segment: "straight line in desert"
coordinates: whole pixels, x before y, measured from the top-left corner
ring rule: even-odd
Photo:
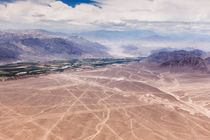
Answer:
[[[78,100],[76,101],[79,101],[87,110],[92,111],[92,110],[85,105],[81,100],[80,102],[80,99],[70,92],[68,88],[64,88],[70,93],[71,93],[72,96]],[[116,136],[121,140],[125,140],[119,136],[108,124],[105,124],[108,129]],[[74,80],[82,82],[84,82],[84,81],[77,79],[79,78],[72,77],[70,78],[74,78]],[[95,113],[92,113],[100,122],[101,120]],[[92,83],[90,84],[96,84],[94,83],[90,82]],[[60,82],[58,80],[55,81]]]
[[[85,91],[78,97],[80,98],[76,98],[76,96],[72,96],[76,99],[75,100],[63,114],[62,116],[61,114],[61,116],[55,123],[47,132],[43,137],[43,140],[47,140],[49,135],[54,128],[56,128],[56,127],[64,118],[74,105],[79,101],[82,96],[86,94],[87,91]],[[67,89],[66,87],[65,89]]]

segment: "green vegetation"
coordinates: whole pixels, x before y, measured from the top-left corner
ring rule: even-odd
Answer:
[[[112,58],[104,59],[82,59],[84,60],[75,59],[63,61],[52,61],[45,63],[40,63],[26,62],[10,64],[0,66],[0,77],[18,77],[28,75],[32,75],[43,74],[53,72],[62,72],[66,70],[71,69],[81,68],[81,70],[84,66],[95,67],[100,67],[108,65],[117,64],[122,64],[132,62],[136,62],[140,61],[145,58],[140,57],[138,58],[128,58],[116,59]]]

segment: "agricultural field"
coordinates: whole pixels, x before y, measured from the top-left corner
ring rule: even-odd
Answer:
[[[117,64],[123,64],[131,62],[136,62],[140,61],[145,58],[124,58],[120,59],[83,59],[81,60],[77,59],[61,61],[52,61],[44,63],[25,62],[19,63],[9,64],[0,66],[0,77],[1,79],[9,77],[17,77],[34,75],[45,74],[53,72],[62,72],[66,70],[71,70],[89,68],[100,67],[108,65]]]

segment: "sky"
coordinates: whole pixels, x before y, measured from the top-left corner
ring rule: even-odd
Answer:
[[[210,33],[210,0],[139,0],[0,0],[0,29],[43,29],[55,31],[72,32],[77,32],[95,30],[131,30],[142,29],[166,32],[199,32]]]

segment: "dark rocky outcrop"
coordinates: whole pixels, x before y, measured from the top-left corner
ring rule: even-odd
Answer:
[[[183,58],[189,56],[187,57],[194,56],[201,57],[204,53],[203,51],[199,50],[188,51],[182,50],[177,50],[179,51],[166,52],[168,51],[153,53],[155,54],[150,55],[147,60],[150,63],[156,63],[158,64],[166,62],[172,60],[179,60]]]
[[[205,63],[208,65],[210,65],[210,57],[206,57],[208,58],[205,58]]]
[[[194,56],[188,56],[190,57],[186,56],[188,57],[183,57],[182,59],[178,60],[170,60],[161,64],[161,68],[166,68],[170,70],[172,72],[196,72],[200,71],[198,72],[208,73],[208,69],[206,63],[205,65],[205,61],[202,58]]]

